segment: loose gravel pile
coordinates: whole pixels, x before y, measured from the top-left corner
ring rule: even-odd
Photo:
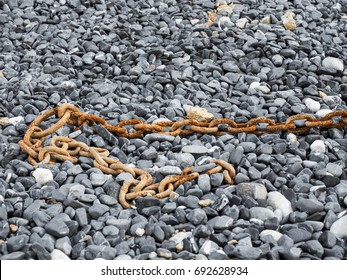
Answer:
[[[149,134],[140,139],[118,138],[101,129],[84,126],[77,133],[70,127],[62,127],[58,132],[93,146],[109,148],[112,156],[123,162],[150,171],[157,182],[189,165],[207,165],[210,158],[220,158],[234,165],[237,172],[234,185],[222,185],[223,174],[205,175],[178,187],[174,196],[160,200],[150,197],[136,199],[134,208],[123,209],[117,200],[119,188],[130,174],[108,175],[93,167],[90,159],[82,158],[78,164],[67,162],[41,166],[37,169],[30,165],[18,145],[28,126],[42,111],[65,102],[72,103],[85,112],[102,116],[111,123],[134,118],[151,123],[159,119],[180,120],[186,117],[186,107],[196,106],[205,108],[217,118],[226,117],[241,123],[260,115],[281,122],[298,113],[307,113],[319,117],[336,110],[346,110],[347,90],[347,0],[235,0],[232,6],[229,1],[193,0],[59,0],[0,0],[0,117],[9,117],[9,123],[0,125],[0,259],[286,259],[346,259],[347,219],[347,135],[345,129],[313,129],[307,135],[296,135],[286,132],[258,136],[244,133],[220,136],[197,134],[185,137]],[[285,26],[283,15],[291,11],[292,27]],[[216,21],[208,22],[209,14],[219,6]]]

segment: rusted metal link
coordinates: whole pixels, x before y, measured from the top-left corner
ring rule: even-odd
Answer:
[[[61,162],[68,160],[74,163],[78,161],[79,156],[92,158],[94,166],[100,169],[105,173],[115,175],[126,172],[132,175],[134,179],[126,180],[120,188],[119,202],[125,209],[134,206],[131,202],[137,197],[151,195],[158,198],[168,197],[178,186],[198,178],[199,173],[193,172],[194,167],[187,167],[178,175],[167,176],[160,182],[153,183],[151,174],[143,170],[122,163],[117,159],[110,157],[107,149],[96,147],[90,147],[86,144],[67,137],[54,135],[58,129],[67,124],[79,128],[83,125],[92,126],[97,123],[118,136],[130,138],[139,137],[147,133],[161,133],[176,136],[183,136],[195,133],[205,133],[217,135],[232,134],[243,132],[256,134],[271,133],[278,131],[286,131],[296,133],[307,133],[312,127],[340,128],[347,126],[347,111],[343,110],[330,113],[322,118],[317,118],[309,114],[300,114],[289,117],[284,123],[276,123],[273,119],[262,117],[255,118],[243,123],[238,123],[230,119],[218,119],[207,122],[203,122],[192,119],[186,119],[175,122],[166,121],[149,124],[137,119],[121,121],[116,125],[111,125],[102,117],[81,112],[78,108],[71,104],[61,104],[63,105],[48,110],[40,115],[31,123],[22,140],[18,143],[24,153],[28,154],[28,162],[35,166],[42,164]],[[234,167],[225,161],[218,159],[211,159],[217,165],[204,173],[209,174],[223,172],[225,184],[233,184],[235,173]],[[59,120],[49,127],[44,129],[39,126],[54,115]],[[42,146],[48,135],[52,135],[49,146]]]

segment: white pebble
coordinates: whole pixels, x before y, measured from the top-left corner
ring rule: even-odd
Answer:
[[[273,230],[264,230],[260,233],[260,237],[267,236],[265,235],[270,235],[275,239],[273,240],[278,241],[283,235],[283,234],[277,231]]]
[[[260,87],[260,83],[255,81],[256,82],[252,82],[249,87],[249,89],[258,89]]]
[[[181,242],[186,238],[188,238],[192,236],[192,232],[178,232],[178,233],[170,238],[169,241],[174,241],[177,245],[180,241]]]
[[[145,231],[143,228],[137,228],[135,232],[136,235],[140,237],[144,235]]]
[[[316,140],[310,145],[311,151],[311,152],[316,153],[325,153],[325,148],[326,150],[324,142],[321,140]]]
[[[287,142],[289,143],[293,143],[297,142],[297,136],[295,134],[291,133],[290,132],[287,136]]]
[[[344,66],[343,61],[337,58],[333,57],[326,57],[322,62],[322,66],[328,68],[334,69],[341,72],[344,70]]]
[[[21,122],[24,122],[24,117],[20,116],[16,117],[13,117],[8,119],[8,122],[13,125],[16,125]]]
[[[333,112],[332,110],[328,109],[322,109],[318,111],[314,114],[318,117],[321,118],[326,117],[324,116],[330,113]]]
[[[39,186],[43,186],[44,185],[49,181],[53,180],[53,176],[52,172],[48,169],[44,168],[38,168],[33,172],[32,176],[33,175],[35,179]]]
[[[50,253],[52,260],[70,260],[70,258],[65,254],[61,251],[57,249],[55,249]]]
[[[248,19],[246,18],[241,18],[236,21],[236,26],[242,29],[246,27],[245,26],[248,21]]]
[[[346,196],[343,201],[346,206],[347,206],[347,196]]]
[[[340,218],[331,225],[330,231],[334,233],[337,238],[347,238],[347,217],[346,215]]]
[[[310,98],[307,98],[305,101],[306,106],[313,112],[316,112],[320,110],[320,104],[319,102],[314,100]]]
[[[283,195],[279,192],[278,191],[275,191],[268,193],[268,198],[267,200],[268,204],[276,210],[276,209],[280,209],[282,213],[284,219],[288,217],[291,212],[292,214],[293,210],[290,201]]]

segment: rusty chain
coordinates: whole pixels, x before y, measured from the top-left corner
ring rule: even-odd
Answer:
[[[125,181],[121,187],[118,200],[125,209],[131,207],[130,201],[137,197],[151,195],[158,198],[168,197],[179,185],[197,178],[200,174],[195,172],[193,167],[187,167],[178,175],[168,176],[158,183],[152,184],[152,176],[147,172],[141,169],[131,167],[109,156],[109,150],[102,148],[90,147],[86,144],[64,136],[53,136],[48,146],[42,147],[46,137],[53,134],[67,123],[79,129],[84,124],[91,126],[98,123],[109,131],[121,137],[132,138],[140,137],[146,133],[161,133],[174,136],[181,135],[190,135],[194,133],[207,133],[216,135],[233,134],[242,132],[258,134],[271,133],[278,131],[286,131],[294,133],[306,133],[313,127],[340,128],[347,125],[347,111],[343,110],[332,112],[321,118],[316,118],[308,114],[300,114],[289,117],[284,123],[276,123],[273,119],[262,117],[255,118],[243,123],[238,123],[230,119],[216,119],[209,122],[203,122],[192,119],[186,119],[175,122],[166,121],[150,124],[137,119],[121,121],[116,125],[111,125],[102,117],[82,112],[74,105],[66,103],[54,108],[50,109],[39,116],[30,124],[23,139],[19,141],[19,146],[28,156],[28,162],[33,165],[48,164],[66,160],[76,163],[78,160],[77,156],[82,156],[94,159],[94,166],[109,174],[118,174],[122,172],[129,172],[135,179]],[[218,159],[211,159],[214,167],[204,173],[211,174],[223,172],[225,182],[232,185],[235,174],[235,168],[225,161]],[[44,131],[40,127],[41,123],[54,115],[60,119]]]

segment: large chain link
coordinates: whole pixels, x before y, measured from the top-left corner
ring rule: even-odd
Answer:
[[[109,152],[106,148],[90,147],[85,143],[63,136],[53,136],[48,146],[42,147],[46,137],[53,134],[67,123],[79,129],[84,124],[91,126],[98,123],[109,131],[121,137],[132,138],[140,137],[146,133],[161,133],[174,136],[181,135],[190,135],[194,133],[207,133],[216,135],[233,134],[242,132],[258,134],[271,133],[278,131],[286,131],[294,133],[306,133],[313,127],[341,128],[347,125],[347,111],[343,110],[332,112],[321,118],[316,118],[308,114],[300,114],[289,117],[284,123],[277,123],[271,119],[263,117],[254,118],[244,123],[238,123],[230,119],[216,119],[209,122],[203,122],[192,119],[186,119],[175,122],[167,121],[149,124],[137,119],[121,121],[116,125],[111,125],[102,117],[82,112],[74,105],[66,103],[42,113],[32,122],[19,144],[23,152],[28,153],[28,162],[33,165],[48,164],[66,160],[76,163],[78,160],[77,156],[82,156],[94,159],[94,166],[109,174],[119,174],[124,171],[130,173],[135,179],[125,181],[121,187],[118,200],[125,209],[131,207],[130,201],[137,197],[150,195],[160,198],[168,197],[179,185],[197,178],[200,174],[195,172],[193,167],[187,167],[178,175],[167,176],[159,183],[152,184],[152,176],[147,172],[141,169],[131,167],[109,156]],[[235,168],[225,161],[218,159],[212,159],[213,168],[204,172],[208,174],[223,172],[225,182],[232,185],[235,174]],[[40,129],[40,124],[54,115],[60,119],[54,124],[45,130]]]

